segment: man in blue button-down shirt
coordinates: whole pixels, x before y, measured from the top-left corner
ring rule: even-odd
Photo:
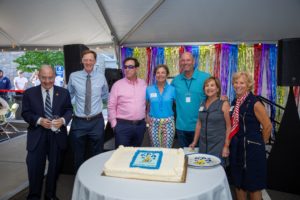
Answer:
[[[82,53],[82,61],[84,68],[82,71],[73,72],[70,76],[68,84],[68,89],[70,93],[72,100],[75,104],[74,116],[71,127],[70,134],[72,144],[74,152],[75,170],[77,171],[80,166],[85,160],[85,152],[86,140],[89,139],[91,144],[92,155],[97,155],[103,151],[104,135],[104,121],[102,113],[103,105],[102,100],[107,100],[108,96],[108,87],[107,82],[104,75],[94,69],[94,66],[96,62],[97,54],[93,51],[87,50]],[[85,109],[86,103],[86,91],[88,90],[86,85],[88,77],[88,75],[90,76],[91,90],[89,98],[90,98],[89,109],[89,113],[88,115]]]

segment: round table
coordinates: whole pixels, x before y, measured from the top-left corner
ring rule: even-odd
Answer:
[[[82,165],[79,169],[76,176],[73,189],[72,200],[126,200],[174,200],[178,199],[183,200],[194,200],[198,199],[213,200],[219,199],[226,200],[231,200],[232,198],[226,175],[223,167],[219,166],[203,169],[197,169],[188,167],[186,181],[185,183],[179,183],[137,180],[104,176],[102,175],[104,164],[110,157],[113,151],[109,151],[98,155],[91,158],[84,163]]]

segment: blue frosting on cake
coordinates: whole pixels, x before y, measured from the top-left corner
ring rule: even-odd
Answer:
[[[137,150],[134,155],[130,163],[130,168],[136,168],[153,169],[159,169],[161,164],[163,153],[162,151],[141,150],[140,150]]]

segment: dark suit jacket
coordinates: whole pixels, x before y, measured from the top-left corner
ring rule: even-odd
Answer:
[[[41,84],[40,86],[33,87],[26,90],[23,95],[22,106],[22,116],[27,123],[29,124],[27,138],[27,151],[33,151],[37,145],[40,139],[41,134],[46,134],[46,131],[50,130],[45,128],[37,124],[38,119],[41,117],[45,117],[44,109],[44,105],[41,88]],[[54,86],[52,108],[53,114],[64,118],[67,125],[71,119],[73,111],[69,92],[65,89],[60,87]],[[67,145],[67,129],[65,125],[60,128],[60,132],[55,135],[58,144],[61,149],[65,149]]]

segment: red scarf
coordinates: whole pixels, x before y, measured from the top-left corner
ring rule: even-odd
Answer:
[[[243,95],[243,96],[238,98],[236,102],[236,104],[234,108],[233,114],[231,118],[231,124],[232,126],[231,131],[229,137],[230,140],[239,130],[239,111],[240,107],[245,100],[249,93],[250,92],[248,92]]]

